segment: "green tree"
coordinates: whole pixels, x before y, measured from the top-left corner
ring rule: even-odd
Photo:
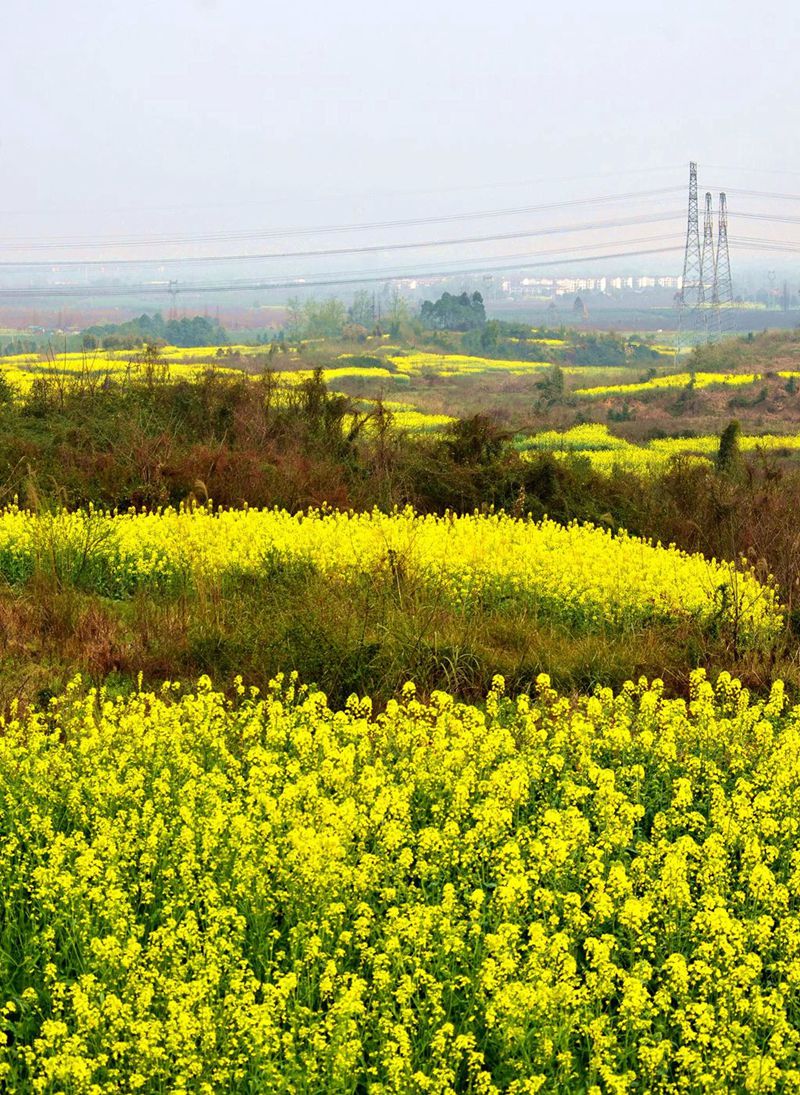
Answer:
[[[360,290],[355,293],[352,304],[347,311],[350,322],[370,329],[375,321],[375,313],[374,298],[372,294],[365,290]]]
[[[347,320],[347,314],[344,304],[336,298],[331,297],[323,301],[307,300],[303,307],[303,325],[302,338],[335,338],[340,336]]]
[[[301,338],[303,334],[304,318],[303,304],[298,297],[291,297],[287,303],[287,317],[285,326],[287,335],[292,340]]]
[[[477,414],[469,418],[457,420],[450,428],[445,444],[453,461],[461,465],[489,465],[500,456],[506,436],[489,415]]]
[[[486,322],[485,308],[481,294],[476,291],[471,296],[466,292],[456,296],[446,292],[435,302],[425,300],[421,306],[420,317],[423,326],[435,330],[467,331],[482,328]]]
[[[496,320],[487,321],[480,332],[480,346],[483,351],[491,351],[497,348],[500,338],[500,323]]]
[[[389,333],[391,338],[401,338],[403,333],[403,328],[407,326],[410,320],[410,313],[407,301],[400,293],[395,285],[390,301],[387,316],[389,327]]]
[[[732,420],[721,433],[719,447],[716,459],[716,467],[719,472],[730,475],[736,473],[741,470],[741,457],[740,444],[741,428],[738,420]]]
[[[563,397],[565,390],[565,382],[563,370],[558,365],[554,365],[547,373],[543,379],[537,382],[536,386],[542,393],[544,398],[550,402],[555,402]]]
[[[165,322],[160,313],[144,314],[135,319],[121,323],[89,327],[82,334],[83,349],[95,349],[99,340],[105,349],[132,348],[146,344],[158,345],[166,342],[182,347],[220,345],[228,342],[227,331],[216,321],[203,316],[185,317]]]

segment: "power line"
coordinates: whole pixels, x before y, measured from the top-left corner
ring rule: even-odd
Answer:
[[[590,180],[606,179],[677,172],[681,166],[677,164],[655,167],[646,167],[558,176],[540,176],[532,179],[473,184],[445,187],[432,187],[403,190],[383,191],[376,195],[381,198],[412,197],[483,191],[514,190],[539,184],[559,184]],[[295,193],[278,197],[230,202],[196,203],[181,202],[176,204],[132,207],[93,207],[93,213],[125,215],[140,213],[183,211],[187,209],[225,209],[279,205],[287,200],[298,200]],[[51,215],[74,215],[76,209],[40,208],[30,209],[0,210],[0,216],[39,216],[44,212]],[[337,193],[321,193],[303,196],[303,202],[328,201],[343,198],[351,200],[358,195],[350,189]],[[375,190],[369,190],[368,195],[375,198]]]
[[[745,247],[752,250],[783,252],[792,254],[800,253],[800,242],[784,241],[778,241],[760,238],[732,236],[729,239],[739,247]]]
[[[530,259],[551,255],[557,257],[572,254],[578,256],[567,261],[577,262],[585,258],[589,261],[597,261],[598,257],[588,254],[588,252],[607,249],[609,245],[608,241],[557,248],[551,251],[536,251],[512,252],[488,257],[482,261],[493,264],[488,267],[475,265],[479,260],[473,258],[444,260],[434,265],[416,266],[412,270],[400,271],[396,267],[358,272],[351,270],[326,271],[323,277],[333,279],[346,279],[352,276],[368,276],[372,280],[391,280],[416,279],[464,274],[476,274],[524,268],[524,264]],[[646,244],[665,243],[677,244],[678,237],[673,233],[633,238],[625,242],[631,247],[640,247]],[[296,286],[301,286],[306,283],[306,276],[302,273],[281,275],[281,279]],[[228,279],[228,284],[233,287],[251,284],[252,279]]]
[[[599,229],[616,228],[668,221],[681,217],[679,213],[655,213],[617,220],[545,227],[528,231],[504,233],[480,236],[392,243],[384,243],[364,246],[261,253],[242,253],[212,256],[170,256],[155,258],[118,259],[12,260],[0,261],[0,268],[26,268],[24,269],[132,265],[198,264],[220,262],[279,260],[290,258],[322,257],[376,253],[384,251],[424,249],[445,246],[492,242],[557,234],[568,234]],[[738,210],[735,218],[769,223],[800,224],[800,216],[786,216],[763,213],[749,213]]]
[[[347,274],[310,279],[292,279],[250,282],[185,284],[179,290],[182,295],[232,292],[261,291],[280,289],[299,289],[366,284],[394,280],[418,280],[429,276],[446,277],[449,271],[427,272],[407,270],[365,274]],[[161,295],[168,291],[168,283],[147,283],[139,285],[31,287],[0,289],[0,298],[25,299],[91,297],[107,297]],[[612,252],[588,256],[587,260],[593,262],[679,252],[684,245],[675,239],[670,245]],[[511,269],[522,270],[572,264],[582,261],[581,256],[564,257],[543,257],[535,261],[518,261]],[[482,266],[471,270],[460,269],[454,273],[461,275],[509,272],[509,264],[490,267]],[[551,255],[564,254],[562,250]]]
[[[800,201],[800,194],[792,194],[745,189],[729,188],[728,186],[727,193],[742,197],[755,197],[775,200]]]
[[[772,169],[748,166],[748,167],[712,164],[708,164],[707,167],[712,170],[720,170],[746,174],[777,175],[795,176],[800,177],[800,170],[786,169]]]
[[[97,259],[77,259],[44,261],[6,260],[0,262],[2,268],[76,267],[185,264],[260,261],[293,258],[314,258],[349,255],[373,254],[388,251],[414,250],[440,247],[504,241],[513,239],[591,231],[608,228],[612,229],[679,219],[681,213],[647,214],[610,221],[600,221],[486,235],[406,242],[373,244],[354,247],[339,247],[249,254],[243,253],[208,256],[172,256],[153,258]]]
[[[10,259],[0,262],[0,266],[9,268],[70,267],[184,264],[278,260],[289,258],[312,258],[351,254],[355,255],[398,250],[407,250],[501,241],[507,239],[621,227],[670,219],[678,214],[645,214],[641,216],[586,224],[569,224],[525,231],[443,239],[374,244],[356,247],[316,248],[262,253],[121,258]],[[510,208],[475,211],[467,213],[342,225],[324,225],[311,229],[303,228],[268,231],[258,234],[231,232],[191,236],[160,237],[162,243],[189,243],[255,240],[305,234],[359,231],[410,227],[517,215],[594,205],[672,193],[676,188],[670,187]],[[735,215],[743,219],[788,224],[800,224],[800,217],[766,213],[740,211]],[[96,246],[98,238],[71,243],[50,241],[45,245],[28,245],[25,250],[39,250],[46,246],[83,247]],[[159,237],[145,239],[117,237],[116,246],[139,246],[157,241]],[[755,196],[800,200],[800,196],[745,190],[733,192]]]
[[[144,246],[155,244],[180,244],[280,238],[346,232],[355,232],[424,226],[434,224],[534,214],[584,206],[600,205],[673,194],[680,191],[680,186],[615,194],[591,198],[574,199],[538,204],[414,218],[279,229],[240,230],[201,234],[141,237],[128,236],[96,237],[5,237],[3,245],[15,244],[30,250],[55,247]]]
[[[36,285],[0,290],[1,297],[28,298],[153,295],[166,293],[199,294],[364,284],[393,280],[483,274],[607,260],[668,253],[681,249],[675,234],[663,234],[622,241],[624,250],[608,251],[615,244],[607,240],[542,251],[446,260],[432,267],[415,264],[414,269],[354,270],[320,273],[312,277],[277,273],[266,279],[243,278],[180,284],[174,280],[124,285]],[[379,254],[492,243],[598,231],[669,222],[683,215],[669,212],[652,212],[601,221],[548,225],[521,231],[354,246],[324,247],[245,254],[170,256],[154,258],[7,260],[0,263],[4,269],[57,271],[62,268],[135,267],[260,262]],[[275,229],[254,234],[236,231],[158,238],[116,237],[116,246],[140,246],[157,242],[177,244],[268,239],[304,235],[414,227],[542,213],[672,194],[677,188],[670,187],[531,205],[413,218],[279,230]],[[693,163],[694,190],[690,187],[690,213],[685,252],[682,300],[684,311],[698,312],[698,323],[706,325],[708,307],[719,308],[719,239],[715,256],[712,226],[711,194],[707,194],[703,247],[700,246],[696,167]],[[730,237],[735,244],[751,249],[796,254],[800,245],[751,237]],[[743,219],[778,224],[800,224],[800,216],[740,211],[735,215]],[[799,196],[751,190],[732,191],[743,196],[796,200]],[[60,244],[50,240],[47,246],[96,247],[98,238],[69,243],[70,237],[61,237]],[[720,234],[725,214],[724,195],[720,195]]]

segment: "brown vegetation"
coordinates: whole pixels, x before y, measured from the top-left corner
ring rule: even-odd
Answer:
[[[413,439],[396,431],[380,408],[367,417],[344,395],[331,394],[319,377],[285,389],[272,373],[252,382],[209,373],[195,384],[152,378],[151,384],[63,385],[42,381],[27,400],[0,408],[0,498],[42,509],[62,505],[155,506],[193,500],[228,505],[283,506],[293,510],[325,504],[359,509],[410,504],[425,512],[470,511],[490,506],[563,520],[588,520],[731,560],[746,557],[764,579],[774,574],[789,612],[783,642],[768,650],[742,654],[729,636],[680,625],[643,627],[626,634],[600,628],[580,635],[529,610],[490,607],[467,615],[449,608],[427,589],[398,589],[382,575],[335,581],[305,570],[279,569],[223,594],[211,584],[171,599],[142,592],[128,602],[107,600],[65,583],[45,564],[26,587],[0,589],[3,705],[15,697],[44,698],[79,670],[114,688],[127,688],[141,671],[149,681],[210,673],[221,683],[238,673],[261,685],[279,670],[297,669],[340,701],[355,690],[385,699],[412,676],[423,690],[441,686],[469,696],[483,695],[494,672],[503,672],[513,689],[525,689],[545,670],[562,689],[585,689],[597,682],[619,684],[633,675],[662,676],[674,693],[684,691],[690,670],[698,664],[732,670],[759,688],[777,673],[800,684],[796,637],[800,630],[800,548],[795,517],[800,501],[800,470],[786,461],[756,459],[723,472],[678,462],[660,479],[643,481],[629,474],[595,475],[585,462],[523,461],[491,416],[464,420],[444,439]]]

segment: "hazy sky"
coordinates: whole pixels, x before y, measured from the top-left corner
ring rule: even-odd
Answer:
[[[45,247],[57,237],[146,236],[302,226],[451,213],[682,184],[688,159],[698,158],[708,184],[799,191],[800,141],[797,136],[799,23],[795,3],[779,0],[768,7],[750,2],[602,3],[508,0],[503,4],[420,2],[267,3],[256,0],[2,0],[3,29],[0,56],[0,244],[30,238]],[[630,209],[683,207],[683,197],[630,205]],[[748,173],[753,167],[798,175]],[[468,231],[492,231],[484,221]]]

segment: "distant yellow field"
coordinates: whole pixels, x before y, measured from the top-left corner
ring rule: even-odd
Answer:
[[[729,386],[738,386],[750,384],[763,378],[762,373],[745,374],[712,372],[691,374],[686,372],[681,372],[653,378],[647,381],[629,384],[611,385],[577,389],[575,394],[591,398],[599,398],[617,395],[632,395],[667,389],[676,389],[685,388],[691,383],[699,389],[720,385]]]
[[[552,368],[552,363],[517,360],[499,360],[476,356],[455,354],[413,353],[412,354],[392,356],[390,360],[401,371],[411,374],[418,373],[424,370],[430,370],[440,375],[446,376],[495,371],[504,371],[514,373],[524,373],[543,369]]]
[[[674,457],[708,463],[716,454],[719,447],[719,437],[715,435],[686,438],[655,439],[644,445],[634,444],[610,433],[607,426],[593,423],[575,427],[566,431],[545,431],[520,440],[518,444],[523,456],[530,458],[542,452],[550,452],[558,458],[582,457],[587,459],[595,470],[608,474],[615,470],[623,470],[641,474],[659,473],[664,470]],[[800,434],[784,435],[764,434],[760,435],[742,435],[739,440],[739,448],[745,452],[800,452]]]

